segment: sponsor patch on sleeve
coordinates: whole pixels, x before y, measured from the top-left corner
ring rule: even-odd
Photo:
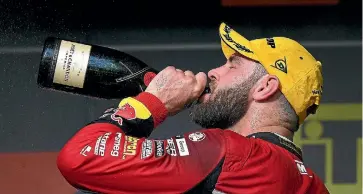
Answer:
[[[189,137],[189,140],[196,142],[198,142],[204,140],[206,136],[203,132],[196,132],[189,134],[188,139]]]
[[[172,156],[177,156],[177,153],[176,148],[174,142],[175,141],[171,138],[170,138],[168,139],[167,140],[167,145],[166,150],[167,154],[168,154]]]
[[[144,159],[150,156],[151,156],[152,152],[152,147],[153,141],[148,139],[147,139],[146,138],[142,144],[141,155],[141,159]]]
[[[113,114],[116,109],[114,108],[108,108],[110,109],[105,110],[102,116],[98,117],[100,118],[104,118],[111,115],[112,114]]]
[[[115,110],[111,117],[112,120],[117,122],[118,124],[122,126],[123,122],[123,119],[132,120],[136,118],[136,110],[129,104],[127,103],[122,106],[116,109]]]
[[[164,141],[162,140],[157,140],[153,141],[155,142],[155,147],[154,145],[155,151],[155,158],[158,158],[164,156],[165,152],[164,145]]]
[[[130,119],[135,119],[135,118],[144,120],[149,118],[151,117],[151,113],[150,112],[144,104],[133,98],[129,97],[121,101],[119,105],[119,109],[126,110],[128,110],[129,113],[126,115],[124,115],[124,118],[127,119],[132,120]]]
[[[142,120],[149,120],[152,116],[150,112],[144,104],[133,98],[129,97],[122,100],[117,108],[110,108],[103,112],[103,115],[98,118],[101,119],[111,121],[120,126],[124,126],[123,125],[126,120],[133,120],[137,119]]]
[[[105,155],[106,145],[106,144],[111,133],[112,132],[108,132],[103,135],[99,137],[98,138],[96,142],[95,147],[94,154],[99,156],[103,156]]]
[[[90,152],[92,149],[92,147],[88,145],[87,145],[81,150],[80,154],[84,156],[87,156],[88,152]]]
[[[189,155],[189,151],[185,138],[180,136],[177,136],[175,140],[178,148],[179,154],[181,156],[187,156]]]
[[[140,139],[135,137],[129,136],[125,136],[125,140],[123,154],[122,159],[126,159],[127,156],[135,156],[136,154],[137,148],[137,144],[139,140]]]
[[[118,157],[119,155],[121,141],[122,135],[122,133],[118,132],[117,132],[114,139],[114,144],[110,154],[112,155],[110,156]]]

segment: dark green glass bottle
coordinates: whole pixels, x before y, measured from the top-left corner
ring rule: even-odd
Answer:
[[[72,41],[52,37],[48,37],[45,41],[40,63],[37,82],[39,86],[46,89],[50,89],[88,96],[106,99],[121,99],[130,96],[135,96],[146,89],[147,86],[158,71],[150,67],[140,60],[126,53],[120,51],[105,47]]]

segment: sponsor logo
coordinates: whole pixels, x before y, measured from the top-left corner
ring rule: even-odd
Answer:
[[[273,38],[266,38],[267,44],[268,45],[272,48],[276,48],[276,46],[275,42]]]
[[[94,154],[98,153],[100,141],[101,141],[102,136],[99,136],[96,142],[95,147]]]
[[[84,156],[87,156],[87,153],[91,151],[92,147],[88,145],[87,145],[81,150],[80,154]]]
[[[167,140],[167,145],[166,150],[169,155],[173,156],[177,156],[176,148],[174,142],[172,138],[168,139]]]
[[[279,59],[274,62],[276,63],[270,66],[285,73],[287,73],[287,68],[286,57],[283,58],[285,59]]]
[[[111,156],[115,156],[115,157],[119,156],[120,143],[121,141],[122,134],[118,132],[117,134],[116,132],[114,143],[113,148],[111,152]]]
[[[226,194],[226,193],[219,191],[215,189],[212,191],[212,194]]]
[[[163,156],[165,152],[164,149],[164,141],[162,140],[155,140],[155,157],[158,158]]]
[[[127,103],[117,109],[115,111],[111,116],[111,119],[115,121],[120,125],[122,125],[123,121],[123,119],[132,120],[136,118],[136,112],[134,108],[129,104]]]
[[[316,89],[312,90],[312,94],[317,95],[322,95],[323,93],[323,86],[320,86],[320,89]]]
[[[189,155],[189,152],[185,138],[178,138],[180,139],[176,139],[176,143],[179,151],[179,155],[181,156],[185,156]]]
[[[136,155],[137,144],[139,140],[139,138],[128,136],[126,136],[124,146],[124,150],[122,159],[126,159],[126,156],[131,156]]]
[[[233,39],[230,35],[230,34],[232,31],[232,29],[228,26],[226,25],[224,29],[225,34],[223,34],[224,39],[230,43],[238,50],[249,53],[253,53],[253,51],[252,51],[245,46],[242,45],[234,40]],[[229,43],[228,45],[230,45]]]
[[[95,155],[104,156],[106,147],[106,144],[110,134],[111,134],[111,132],[107,132],[109,133],[106,133],[102,136],[98,138],[96,143],[94,155],[95,153]]]
[[[142,144],[142,150],[141,159],[147,158],[147,157],[151,156],[152,152],[152,140],[150,140],[146,139]]]
[[[190,134],[188,135],[190,136],[188,136],[190,140],[195,142],[204,140],[206,136],[203,132],[195,132]]]
[[[285,73],[287,73],[287,66],[286,57],[283,58],[285,59],[280,59],[276,60],[274,64],[270,66],[275,68],[276,68],[276,69],[281,71]]]
[[[103,114],[100,118],[104,118],[108,116],[109,116],[115,112],[113,111],[117,109],[113,108],[110,108],[106,110],[105,110]]]
[[[300,173],[300,174],[304,175],[308,175],[306,168],[303,163],[303,162],[296,160],[295,161],[295,162]]]

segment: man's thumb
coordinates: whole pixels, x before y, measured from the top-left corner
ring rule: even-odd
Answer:
[[[194,77],[196,77],[197,85],[197,86],[196,90],[200,91],[201,94],[204,90],[206,86],[207,82],[207,76],[204,72],[200,72]]]

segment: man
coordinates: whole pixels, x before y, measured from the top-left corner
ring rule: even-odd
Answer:
[[[208,72],[211,92],[201,96],[207,82],[207,76],[203,73],[194,74],[190,71],[184,71],[168,66],[155,77],[144,92],[135,97],[130,97],[122,100],[117,108],[109,109],[98,119],[84,127],[68,141],[60,153],[57,162],[60,171],[68,182],[76,188],[101,193],[234,193],[259,194],[263,193],[276,194],[324,194],[328,192],[321,180],[304,164],[301,150],[292,143],[294,133],[309,114],[315,113],[320,101],[323,81],[321,71],[321,63],[315,60],[313,56],[298,43],[288,38],[278,37],[249,41],[222,22],[219,30],[223,52],[227,59],[227,63]],[[169,116],[177,114],[189,103],[197,99],[201,102],[190,109],[190,115],[195,122],[206,129],[173,137],[163,140],[153,140],[147,138],[154,129]]]

